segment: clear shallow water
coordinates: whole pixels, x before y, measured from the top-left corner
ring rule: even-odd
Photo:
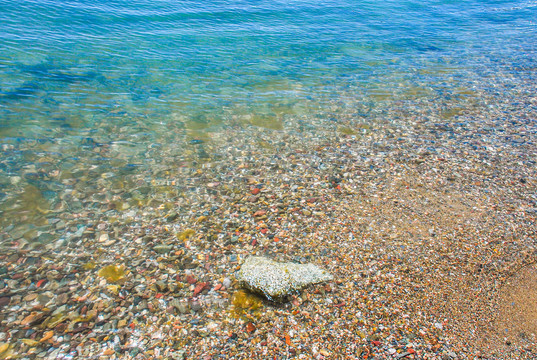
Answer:
[[[69,181],[94,181],[104,174],[119,171],[130,173],[141,167],[150,167],[165,149],[175,149],[167,158],[183,159],[182,147],[194,140],[210,141],[207,134],[216,134],[229,127],[257,126],[282,131],[319,131],[327,121],[349,125],[372,121],[394,106],[430,101],[449,108],[442,120],[451,122],[458,112],[448,110],[456,106],[461,109],[479,102],[482,93],[502,95],[508,85],[513,88],[536,74],[537,2],[533,1],[253,1],[169,1],[0,1],[0,141],[3,153],[0,163],[1,205],[5,225],[16,224],[14,203],[26,208],[46,207],[69,186]],[[297,118],[304,126],[296,130]],[[40,217],[41,210],[33,210],[35,217]],[[105,144],[110,151],[99,151]],[[81,164],[92,170],[81,171]]]
[[[392,98],[425,95],[447,89],[468,86],[468,76],[477,71],[498,70],[481,68],[483,64],[519,62],[521,67],[534,55],[537,5],[534,1],[423,1],[336,1],[218,1],[201,3],[197,1],[1,1],[0,33],[1,119],[2,133],[32,125],[54,137],[58,131],[97,127],[101,121],[118,122],[106,118],[112,113],[122,113],[128,118],[141,118],[144,124],[173,123],[187,128],[206,129],[230,124],[232,115],[239,115],[239,121],[278,129],[284,127],[286,115],[309,117],[336,98],[363,96],[372,102]]]

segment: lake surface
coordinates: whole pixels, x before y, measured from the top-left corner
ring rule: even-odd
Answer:
[[[537,63],[537,1],[310,1],[99,1],[5,1],[0,1],[0,139],[2,154],[0,161],[0,208],[3,226],[10,232],[25,224],[15,238],[31,228],[47,225],[46,215],[74,185],[93,184],[104,178],[151,172],[156,163],[166,163],[169,167],[192,166],[215,159],[209,145],[223,130],[266,128],[277,132],[321,133],[335,127],[348,135],[375,122],[405,122],[405,110],[431,106],[431,114],[439,122],[453,122],[463,112],[495,103],[483,103],[483,97],[500,99],[534,76]]]

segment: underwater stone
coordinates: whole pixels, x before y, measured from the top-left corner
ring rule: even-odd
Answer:
[[[269,300],[280,301],[284,300],[287,296],[304,288],[309,285],[332,280],[333,276],[326,271],[313,264],[300,264],[288,262],[284,263],[276,262],[265,257],[251,256],[244,263],[238,273],[237,278],[241,285],[252,291],[265,295]]]
[[[171,252],[173,248],[173,246],[169,245],[157,245],[153,247],[153,249],[154,251],[159,254],[165,254]]]
[[[109,265],[102,268],[98,271],[98,276],[104,277],[108,282],[114,283],[119,281],[123,279],[125,275],[125,269],[123,265],[121,266]]]

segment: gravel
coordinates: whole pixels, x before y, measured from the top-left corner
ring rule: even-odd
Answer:
[[[74,149],[68,162],[61,161],[55,144],[4,143],[2,163],[18,153],[46,152],[47,161],[30,162],[11,178],[2,205],[2,229],[0,233],[0,355],[4,358],[70,359],[75,358],[167,359],[268,358],[284,359],[363,358],[445,359],[454,358],[533,359],[537,353],[535,328],[515,328],[514,316],[525,316],[505,305],[513,301],[509,294],[525,294],[508,286],[530,282],[536,273],[526,270],[537,261],[536,226],[537,203],[535,117],[537,100],[529,90],[532,84],[523,84],[500,95],[481,93],[459,113],[445,119],[445,105],[429,99],[402,104],[394,102],[366,118],[342,116],[338,123],[322,121],[331,115],[325,112],[307,122],[315,131],[301,131],[303,120],[289,118],[281,132],[248,126],[227,128],[207,135],[203,142],[171,141],[177,129],[170,128],[166,146],[121,146],[122,133],[117,134],[117,143],[92,150]],[[265,256],[280,262],[315,263],[333,275],[332,281],[308,287],[283,303],[274,303],[241,289],[235,276],[248,256]],[[115,166],[101,165],[91,156],[113,158]],[[54,198],[42,185],[56,186]],[[38,172],[44,182],[23,175]],[[148,164],[134,169],[128,161]]]

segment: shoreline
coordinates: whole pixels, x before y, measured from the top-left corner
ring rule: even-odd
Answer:
[[[531,110],[510,106],[508,101],[487,113],[460,114],[460,121],[440,122],[423,115],[410,119],[379,122],[364,127],[350,126],[352,133],[338,131],[338,124],[308,138],[299,133],[270,131],[256,128],[230,129],[214,135],[216,143],[191,143],[190,152],[199,158],[197,169],[163,161],[153,170],[120,177],[103,176],[90,187],[73,187],[62,201],[68,206],[42,215],[65,229],[62,241],[31,242],[2,232],[2,268],[0,357],[73,358],[274,358],[406,358],[410,359],[531,358],[537,351],[535,335],[527,327],[512,335],[514,313],[505,310],[510,297],[503,285],[537,261],[535,135]],[[336,279],[328,284],[312,286],[287,303],[277,305],[241,294],[233,275],[247,255],[264,255],[279,261],[312,262],[328,270]],[[114,280],[102,275],[101,270],[111,264]],[[536,98],[526,98],[529,108],[537,106]],[[81,209],[68,211],[75,202],[81,203]],[[206,152],[217,160],[206,160]]]

